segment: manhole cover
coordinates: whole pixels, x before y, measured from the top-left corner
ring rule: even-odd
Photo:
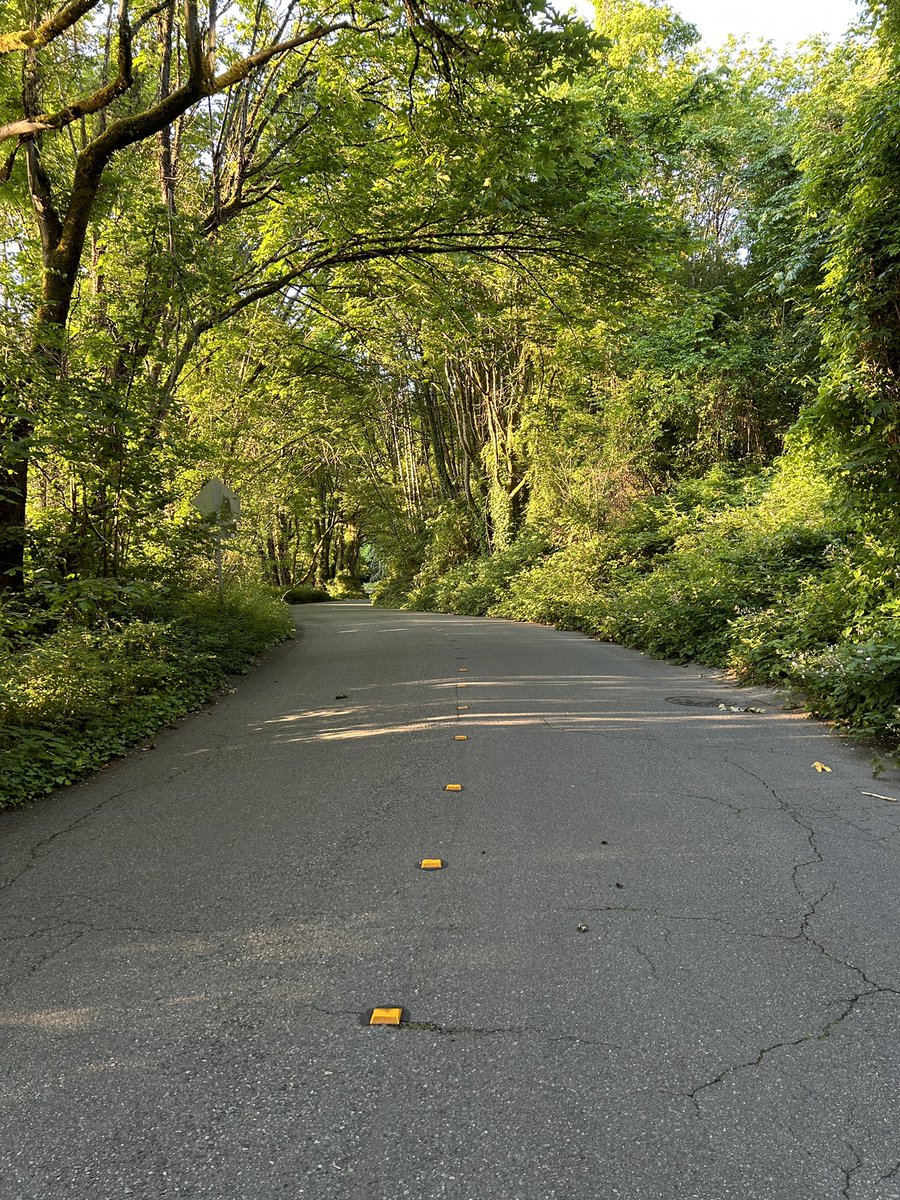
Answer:
[[[746,713],[763,714],[768,710],[755,706],[742,706],[717,697],[667,697],[666,702],[678,705],[697,707],[713,708],[734,713]]]

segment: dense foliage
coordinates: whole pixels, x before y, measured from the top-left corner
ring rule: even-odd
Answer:
[[[734,45],[714,59],[700,52],[695,30],[659,0],[603,0],[593,29],[537,0],[475,3],[371,0],[349,7],[276,1],[199,10],[196,0],[44,3],[14,0],[0,27],[0,214],[0,587],[7,752],[29,764],[28,740],[47,735],[45,766],[11,790],[20,798],[77,773],[58,731],[72,715],[88,767],[210,691],[247,628],[247,655],[281,632],[264,588],[296,601],[357,595],[370,579],[379,602],[551,621],[670,656],[726,664],[745,676],[799,684],[820,712],[865,733],[900,733],[900,582],[898,342],[900,27],[892,5],[871,0],[865,22],[835,47],[812,42],[790,56]],[[190,499],[213,476],[241,495],[242,519],[224,543],[225,575],[258,599],[230,612],[223,646],[176,631],[207,611],[195,588],[211,557],[212,536]],[[121,729],[95,723],[111,695],[138,697]],[[76,716],[60,696],[85,696]]]
[[[243,672],[256,656],[290,634],[292,626],[288,609],[277,596],[261,594],[258,588],[231,586],[221,602],[202,594],[132,596],[130,606],[102,624],[68,620],[44,637],[24,645],[0,648],[0,668],[3,682],[0,697],[0,808],[18,803],[75,780],[207,700],[225,685],[228,673]]]
[[[803,690],[819,715],[839,720],[860,733],[900,740],[900,595],[900,546],[895,536],[881,537],[849,513],[844,498],[825,482],[816,467],[784,459],[775,471],[737,477],[717,469],[699,480],[678,484],[661,497],[642,498],[595,536],[555,548],[527,529],[509,549],[443,571],[421,570],[412,589],[395,601],[413,607],[537,621],[581,631],[681,661],[693,659],[729,667],[743,680],[784,683]]]

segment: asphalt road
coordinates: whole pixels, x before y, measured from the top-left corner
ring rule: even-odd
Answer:
[[[897,775],[873,780],[868,757],[817,724],[712,677],[575,635],[516,623],[386,611],[349,603],[298,608],[301,631],[208,712],[195,715],[86,783],[1,819],[0,1192],[4,1200],[340,1198],[346,1200],[895,1200],[900,1199],[900,806],[862,792],[900,796]],[[403,1006],[406,1022],[395,1029],[366,1025],[372,1006]],[[442,857],[443,871],[418,870],[422,857]],[[766,713],[721,711],[720,701]]]

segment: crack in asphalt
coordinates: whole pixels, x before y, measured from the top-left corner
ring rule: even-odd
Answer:
[[[773,796],[778,806],[748,804],[738,803],[693,791],[676,790],[673,794],[683,798],[703,801],[725,809],[741,818],[746,812],[763,813],[777,813],[785,810],[785,802],[775,795],[774,790],[757,775],[731,760],[726,760],[732,765],[760,780]],[[817,814],[826,820],[835,822],[879,844],[884,844],[900,836],[900,828],[881,834],[856,822],[845,815],[832,809],[825,809],[807,805],[805,811]]]
[[[542,1028],[533,1026],[481,1026],[467,1025],[459,1026],[445,1025],[438,1022],[404,1020],[397,1026],[391,1028],[401,1031],[429,1033],[444,1037],[468,1036],[481,1037],[511,1035],[538,1038],[551,1042],[564,1042],[588,1046],[598,1046],[607,1049],[620,1049],[617,1044],[604,1040],[593,1039],[571,1034],[556,1034]],[[303,1008],[328,1016],[350,1016],[358,1018],[368,1026],[366,1019],[371,1010],[334,1010],[304,1001]]]
[[[802,1035],[798,1038],[776,1042],[762,1048],[754,1058],[724,1068],[714,1077],[700,1084],[689,1092],[679,1093],[682,1097],[691,1101],[697,1114],[702,1113],[698,1096],[705,1091],[723,1083],[729,1078],[742,1072],[759,1066],[775,1051],[783,1049],[791,1049],[814,1042],[827,1040],[838,1027],[842,1025],[863,1000],[882,994],[882,989],[875,987],[859,993],[850,998],[843,1011],[829,1021],[818,1031]]]
[[[0,936],[0,943],[26,942],[39,937],[62,937],[71,934],[68,940],[42,954],[27,966],[13,973],[11,967],[7,978],[0,981],[0,995],[7,997],[17,985],[21,985],[49,961],[63,953],[82,938],[91,933],[140,933],[154,937],[179,936],[215,936],[215,932],[196,929],[174,928],[164,929],[135,925],[101,925],[78,921],[64,921],[58,926],[36,930],[22,934]]]
[[[61,945],[49,950],[33,963],[28,973],[33,974],[37,972],[41,967],[54,958],[63,953],[78,942],[84,935],[84,931],[80,931],[75,933],[65,942]]]
[[[565,1042],[588,1046],[597,1046],[606,1049],[621,1049],[617,1044],[605,1040],[593,1039],[574,1034],[557,1033],[535,1026],[498,1027],[488,1026],[451,1026],[437,1022],[404,1020],[397,1026],[385,1026],[401,1031],[430,1033],[445,1037],[466,1036],[473,1037],[511,1035],[539,1038],[551,1042]],[[367,1018],[372,1009],[357,1010],[333,1009],[303,1001],[302,1008],[326,1016],[340,1017],[347,1016],[356,1018],[368,1027]],[[164,1003],[164,998],[157,998],[157,1003]],[[257,989],[252,994],[259,994]]]
[[[827,1098],[825,1093],[816,1090],[811,1087],[803,1080],[795,1076],[793,1080],[794,1085],[806,1094],[810,1099],[819,1104],[826,1102]]]
[[[793,1139],[798,1149],[809,1159],[814,1159],[816,1156],[815,1152],[805,1143],[802,1135],[793,1126],[790,1121],[786,1121],[785,1127]]]
[[[621,1049],[616,1043],[564,1033],[557,1034],[536,1026],[481,1026],[467,1025],[461,1026],[445,1025],[438,1022],[403,1020],[398,1026],[385,1026],[400,1032],[429,1033],[444,1037],[468,1036],[481,1037],[510,1035],[537,1038],[552,1042],[564,1042],[587,1046],[597,1046],[606,1049]],[[326,1016],[340,1017],[347,1016],[356,1018],[368,1028],[368,1017],[372,1009],[358,1010],[333,1009],[303,1001],[302,1008]],[[156,1003],[164,1003],[163,998],[158,998]]]
[[[4,982],[0,994],[6,997],[17,984],[26,980],[36,973],[48,962],[64,953],[84,936],[84,931],[77,931],[66,941],[49,949],[32,962],[22,976],[18,978],[10,978]]]
[[[746,811],[768,813],[778,812],[773,807],[766,805],[736,804],[718,797],[714,797],[691,791],[676,791],[672,794],[685,798],[707,802],[726,809],[734,813],[738,816],[742,816]]]
[[[175,935],[216,936],[218,931],[203,930],[194,928],[161,928],[139,925],[102,925],[84,921],[69,920],[61,922],[58,926],[39,928],[26,933],[0,935],[0,942],[10,942],[25,941],[42,936],[51,937],[75,931],[79,936],[89,933],[142,933],[158,937]]]
[[[807,824],[791,804],[780,796],[774,787],[760,775],[739,763],[726,757],[724,761],[756,780],[771,794],[781,810],[797,827],[806,837],[812,856],[794,864],[791,875],[792,885],[798,897],[804,905],[809,906],[809,901],[799,884],[798,873],[805,868],[824,864],[824,858],[816,842],[816,831],[811,825]],[[807,920],[815,911],[814,905],[806,914]]]
[[[803,1045],[827,1040],[864,1001],[883,995],[900,996],[900,989],[875,981],[859,966],[841,958],[816,939],[811,932],[810,926],[820,907],[836,891],[836,882],[832,882],[812,901],[804,891],[799,880],[799,873],[806,868],[822,865],[825,861],[816,841],[816,831],[765,779],[742,765],[726,759],[733,766],[755,779],[769,791],[782,811],[805,835],[811,854],[793,865],[791,876],[792,886],[804,909],[797,932],[791,935],[748,933],[748,936],[806,944],[831,962],[855,974],[866,986],[849,998],[842,1011],[817,1030],[794,1039],[775,1042],[760,1049],[755,1058],[725,1067],[715,1076],[682,1095],[691,1101],[697,1115],[701,1115],[700,1095],[733,1076],[761,1065],[771,1054],[781,1049],[793,1049]],[[850,1176],[861,1167],[860,1163],[849,1169]],[[726,923],[715,918],[698,918]]]
[[[462,1035],[483,1036],[491,1036],[507,1034],[523,1035],[531,1032],[525,1027],[488,1027],[466,1026],[445,1026],[432,1022],[416,1022],[408,1021],[402,1023],[400,1028],[412,1031],[427,1032],[449,1037]]]
[[[843,1179],[843,1185],[841,1195],[844,1200],[850,1200],[853,1177],[862,1167],[863,1163],[863,1159],[857,1148],[851,1142],[847,1148],[854,1157],[853,1165],[842,1167]]]
[[[824,809],[808,805],[806,811],[814,813],[828,821],[833,821],[848,828],[873,841],[880,841],[886,836],[891,836],[899,831],[895,830],[887,835],[880,834],[876,831],[859,824],[848,817],[834,810]]]
[[[814,902],[804,901],[808,910],[803,914],[798,932],[793,934],[782,934],[744,929],[727,920],[705,914],[674,914],[655,909],[644,909],[636,906],[620,905],[593,905],[567,906],[562,910],[583,913],[615,913],[648,916],[661,921],[687,923],[700,922],[720,925],[739,937],[806,944],[834,964],[857,975],[863,982],[880,993],[900,995],[900,989],[873,979],[859,966],[835,954],[813,937],[809,931],[809,922],[817,913],[817,906],[834,892],[836,885],[832,882]],[[664,930],[667,935],[671,930]]]
[[[36,929],[28,933],[0,935],[0,942],[12,942],[25,941],[33,938],[45,936],[52,936],[68,932],[71,926],[68,922],[58,927]]]
[[[405,1021],[397,1028],[417,1032],[425,1032],[449,1037],[469,1035],[474,1037],[512,1035],[542,1039],[548,1042],[563,1042],[578,1045],[601,1047],[605,1049],[620,1049],[617,1045],[608,1041],[589,1038],[571,1034],[554,1034],[544,1029],[532,1026],[510,1027],[448,1026],[433,1022]]]
[[[641,946],[635,946],[636,953],[648,964],[652,979],[657,979],[659,974],[657,966],[653,959],[646,952]]]
[[[804,891],[798,878],[799,872],[805,868],[825,864],[825,860],[816,842],[816,832],[812,826],[807,824],[789,803],[783,799],[771,785],[760,776],[739,764],[727,760],[734,766],[756,779],[772,794],[781,809],[805,834],[813,856],[794,864],[791,875],[791,882],[797,896],[804,906],[797,932],[791,935],[767,934],[750,934],[755,937],[780,939],[789,942],[804,943],[833,963],[854,973],[873,990],[900,995],[900,990],[874,980],[858,965],[835,954],[811,933],[811,922],[819,913],[819,907],[836,892],[837,882],[833,881],[812,901]]]
[[[303,1006],[323,1015],[332,1016],[346,1016],[363,1017],[365,1014],[355,1010],[334,1010],[319,1006],[306,1002]]]
[[[140,780],[118,791],[98,803],[61,828],[41,839],[28,848],[28,857],[21,869],[0,884],[0,894],[8,890],[33,869],[42,857],[41,851],[59,838],[73,831],[109,805],[132,792],[148,786],[147,780]],[[168,775],[163,780],[154,781],[160,785],[168,785],[171,781],[194,768],[195,762],[190,762]]]
[[[107,798],[80,815],[65,826],[35,843],[28,850],[29,857],[20,870],[0,884],[0,893],[7,891],[13,886],[36,865],[40,857],[40,851],[57,839],[74,830],[113,801],[126,794],[132,788],[126,788]]]

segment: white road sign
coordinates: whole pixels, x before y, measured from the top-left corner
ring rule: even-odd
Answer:
[[[236,520],[240,514],[240,502],[238,496],[232,491],[219,479],[211,479],[204,486],[193,500],[193,505],[205,516],[217,515],[220,522],[228,522]]]

